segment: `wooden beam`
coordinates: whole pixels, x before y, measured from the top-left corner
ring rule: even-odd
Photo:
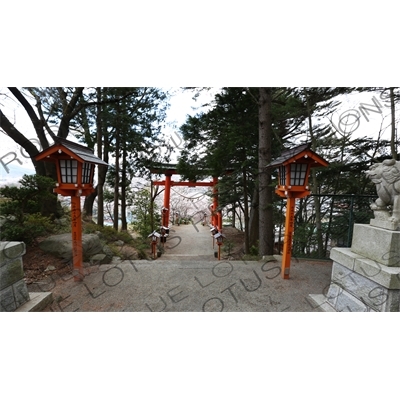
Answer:
[[[190,187],[203,186],[207,186],[211,187],[215,184],[212,182],[177,182],[171,181],[170,184],[170,186],[186,186]],[[166,184],[165,180],[161,181],[153,181],[153,185],[158,186],[162,186]]]

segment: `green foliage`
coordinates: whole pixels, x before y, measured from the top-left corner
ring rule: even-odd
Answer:
[[[234,247],[234,243],[228,239],[226,240],[225,240],[223,244],[222,249],[227,255],[228,256],[230,256],[232,251]]]
[[[42,205],[48,201],[53,199],[54,197],[51,190],[55,185],[55,181],[50,178],[38,175],[24,175],[22,179],[19,182],[20,186],[6,186],[0,189],[0,195],[8,200],[4,202],[0,203],[0,214],[3,215],[13,216],[16,218],[16,222],[22,223],[25,214],[40,213],[42,209]]]
[[[132,208],[132,212],[134,216],[134,220],[132,224],[133,229],[140,234],[143,239],[146,239],[148,236],[154,229],[151,222],[156,220],[156,206],[154,203],[153,215],[150,214],[152,213],[151,206],[151,192],[147,189],[143,189],[135,193]],[[158,221],[160,218],[158,215]]]
[[[141,242],[136,241],[135,243],[135,247],[138,253],[138,258],[141,259],[148,259],[148,257],[147,253],[149,249],[149,243],[143,239]]]
[[[126,160],[125,164],[121,164],[119,170],[119,183],[123,183],[122,174],[125,173],[127,182],[139,171],[143,176],[148,173],[148,166],[153,162],[163,161],[158,150],[162,147],[169,149],[170,145],[161,134],[162,125],[166,117],[166,111],[168,104],[168,94],[158,87],[109,87],[101,89],[104,103],[102,111],[102,117],[104,140],[107,144],[109,153]],[[96,142],[96,133],[93,131],[91,139],[87,137],[83,138],[86,143]],[[124,143],[123,147],[117,146],[117,142]]]
[[[253,245],[252,247],[251,245],[250,251],[250,255],[254,256],[258,256],[259,252],[259,251],[258,247]]]
[[[56,183],[50,178],[38,175],[24,175],[19,182],[21,186],[6,186],[0,189],[0,196],[4,197],[0,205],[0,214],[6,217],[5,221],[1,228],[1,240],[23,241],[29,244],[38,237],[54,232],[54,226],[50,217],[44,216],[40,213],[44,205],[47,201],[55,199],[50,190]]]
[[[257,250],[257,254],[254,248],[251,254],[244,254],[241,258],[242,261],[259,261],[260,259],[260,257],[258,253],[258,248],[256,248]]]
[[[34,214],[27,214],[23,216],[22,223],[17,223],[15,218],[11,217],[7,218],[1,227],[0,236],[1,240],[14,241],[22,241],[29,245],[37,238],[54,232],[54,225],[50,218],[43,216],[39,213]]]
[[[84,224],[83,233],[88,234],[95,233],[99,233],[99,238],[108,243],[113,242],[119,240],[123,241],[125,243],[129,244],[133,243],[133,239],[129,233],[125,231],[117,231],[110,226],[105,226],[103,227],[94,223]]]

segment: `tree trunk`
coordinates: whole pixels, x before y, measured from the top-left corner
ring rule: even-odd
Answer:
[[[397,160],[396,138],[395,115],[395,107],[394,96],[394,92],[393,88],[390,88],[390,93],[391,113],[391,146],[392,158],[396,160]]]
[[[100,130],[97,137],[98,153],[99,158],[102,158],[107,164],[109,161],[109,149],[110,145],[106,127],[104,126],[103,113],[104,109],[100,106],[97,123]],[[104,184],[105,184],[108,166],[99,166],[98,173],[98,223],[102,226],[104,226]],[[104,146],[104,152],[102,152],[102,143]],[[104,94],[106,91],[106,87],[103,90]]]
[[[93,210],[93,206],[95,199],[97,195],[97,186],[95,190],[95,191],[89,195],[85,197],[83,208],[84,213],[84,219],[89,222],[92,222]]]
[[[120,134],[119,129],[117,129],[115,135],[116,139],[115,150],[115,172],[114,195],[114,210],[113,212],[114,216],[113,221],[113,225],[114,229],[118,231],[119,219],[119,166],[119,162],[120,140]]]
[[[235,209],[235,212],[238,218],[239,222],[240,229],[243,233],[243,227],[241,215],[241,209],[240,207],[237,209]],[[239,212],[237,211],[238,209],[239,211]]]
[[[318,255],[319,259],[325,257],[323,236],[322,227],[321,204],[320,197],[314,195],[315,215],[315,221],[317,241]],[[305,90],[307,106],[308,122],[309,126],[309,130],[311,142],[311,149],[316,152],[316,141],[313,130],[311,114],[312,113],[311,108],[310,102],[306,90]],[[313,168],[311,171],[312,183],[312,192],[317,195],[318,188],[318,184],[316,172]]]
[[[250,250],[249,239],[249,213],[248,198],[247,177],[247,172],[245,167],[243,167],[243,188],[244,204],[244,208],[245,230],[245,254],[249,254]]]
[[[95,192],[85,198],[84,209],[86,216],[91,219],[93,214],[93,206],[97,197],[97,224],[104,227],[104,185],[108,167],[103,165],[97,165],[97,184]],[[101,159],[103,159],[103,124],[102,115],[103,111],[102,107],[102,88],[99,87],[96,89],[97,93],[97,103],[98,101],[96,112],[96,134],[97,156]],[[104,161],[108,163],[108,142],[107,138],[104,138]]]
[[[150,208],[149,206],[150,214],[150,224],[152,232],[155,230],[154,215],[154,199],[153,195],[154,189],[153,181],[151,179],[151,183],[150,201]],[[174,221],[174,217],[173,215],[173,219]]]
[[[97,224],[104,227],[104,184],[106,176],[107,168],[106,166],[98,166],[98,173],[97,177],[98,181],[97,188]],[[96,111],[96,117],[97,139],[97,149],[98,157],[101,158],[103,157],[102,151],[103,141],[103,136],[102,105],[98,104]],[[101,103],[102,99],[102,89],[99,87],[96,88],[98,102]],[[106,154],[106,150],[104,153]]]
[[[126,151],[125,144],[123,148],[122,158],[122,162],[121,183],[121,224],[122,222],[121,230],[123,231],[127,231],[126,206],[126,188],[127,184],[126,173],[127,175],[126,167],[127,163],[126,156],[127,156]]]
[[[251,205],[249,221],[249,248],[253,247],[258,247],[259,233],[259,202],[258,187],[255,187],[253,193],[251,201]]]
[[[269,255],[273,255],[274,247],[274,234],[273,213],[272,202],[273,196],[271,184],[271,173],[265,168],[271,161],[272,130],[271,109],[271,88],[260,87],[259,91],[259,163],[258,167],[259,173],[258,177],[259,199],[259,256]]]

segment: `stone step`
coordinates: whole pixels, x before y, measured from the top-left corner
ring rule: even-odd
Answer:
[[[30,292],[29,294],[30,300],[23,304],[22,306],[15,310],[15,312],[31,312],[40,311],[44,309],[47,305],[51,303],[53,299],[52,297],[52,293],[50,292]]]
[[[336,312],[336,310],[327,302],[326,297],[322,294],[309,294],[308,298],[310,302],[313,306],[314,307],[314,311],[329,312]]]
[[[219,260],[216,258],[211,256],[207,259],[201,256],[197,257],[190,256],[183,256],[175,259],[171,257],[170,259],[163,256],[154,260],[134,260],[128,261],[126,260],[119,263],[122,265],[126,265],[133,264],[137,266],[150,266],[153,264],[159,267],[161,265],[169,266],[188,267],[195,268],[197,267],[202,268],[206,267],[208,268],[212,268],[216,265],[223,264],[227,264],[238,267],[254,267],[258,265],[262,265],[266,263],[265,261],[255,261],[227,260],[223,259]],[[102,266],[107,268],[107,265]]]

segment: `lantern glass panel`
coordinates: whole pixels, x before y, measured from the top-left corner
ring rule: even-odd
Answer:
[[[286,170],[285,166],[281,166],[280,168],[279,166],[279,183],[281,186],[285,186],[286,184]]]
[[[62,183],[77,183],[77,173],[78,165],[77,160],[60,160],[60,167],[61,177]]]
[[[291,169],[290,176],[290,185],[293,186],[304,186],[306,177],[307,169],[308,165],[306,164],[294,163],[290,165]]]
[[[91,173],[93,164],[89,163],[85,163],[83,164],[82,173],[82,183],[85,184],[91,183],[90,181],[91,177]]]

